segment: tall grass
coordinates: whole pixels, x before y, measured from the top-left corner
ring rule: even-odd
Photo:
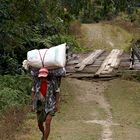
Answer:
[[[4,76],[0,76],[0,112],[1,112],[6,109],[15,106],[17,107],[23,105],[28,104],[30,100],[31,85],[31,81],[29,77],[25,76],[14,76],[6,75]]]

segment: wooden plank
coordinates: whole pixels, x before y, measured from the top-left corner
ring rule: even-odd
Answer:
[[[74,78],[93,78],[94,76],[94,74],[85,74],[73,73],[75,74],[67,75],[67,77]]]
[[[89,79],[93,80],[93,79],[97,80],[106,79],[114,77],[114,78],[119,75],[120,77],[122,74],[123,73],[118,74],[118,71],[123,71],[125,72],[129,70],[130,62],[130,54],[128,53],[126,53],[121,50],[115,49],[116,50],[112,50],[110,53],[106,51],[107,52],[105,52],[94,60],[93,63],[89,60],[84,63],[81,63],[88,58],[92,53],[90,55],[88,54],[78,54],[76,58],[75,59],[73,58],[68,62],[70,62],[69,65],[66,66],[67,74],[66,76],[81,79]],[[136,49],[137,55],[134,55],[135,62],[134,65],[134,70],[130,70],[132,71],[137,70],[139,73],[140,71],[140,65],[139,58],[136,56],[139,55],[140,51],[138,52]],[[98,73],[97,73],[101,68],[103,65],[104,64],[104,68]],[[81,66],[82,71],[77,71],[78,68],[80,68]],[[77,69],[74,68],[77,66],[77,61],[79,66]],[[92,58],[94,56],[93,54]],[[106,64],[103,63],[105,63],[106,60]],[[97,51],[93,52],[94,53]]]
[[[76,71],[81,71],[86,67],[84,66],[89,65],[95,62],[95,60],[105,51],[103,50],[96,50],[96,51],[92,53],[86,58],[81,62],[74,67],[79,69]]]
[[[78,64],[79,62],[79,60],[71,60],[73,61],[68,61],[67,64],[68,65]]]
[[[114,68],[117,68],[120,62],[120,56],[122,55],[123,51],[124,50],[113,49],[103,62],[101,66],[98,70],[95,75],[106,74],[112,72]]]
[[[96,51],[92,53],[87,57],[83,60],[82,59],[82,63],[81,61],[77,66],[76,64],[75,68],[78,68],[82,66],[83,64],[87,64],[88,65],[94,63],[92,62],[95,56],[95,59],[97,57],[105,51],[103,50],[96,50]]]
[[[115,74],[109,75],[110,74],[106,75],[102,75],[98,77],[97,77],[93,74],[87,74],[89,73],[85,74],[73,73],[75,74],[67,74],[66,77],[75,78],[82,78],[80,79],[85,78],[91,78],[89,79],[93,78],[91,79],[95,78],[93,79],[100,78],[109,78],[115,77],[119,76]]]
[[[121,50],[116,50],[116,52],[114,56],[112,57],[112,61],[110,65],[110,67],[108,71],[109,74],[113,69],[119,68],[118,67],[120,63],[120,59],[121,61],[120,56],[122,55],[123,51]]]
[[[112,54],[112,58],[109,59],[111,59],[111,63],[109,63],[109,67],[108,68],[104,73],[109,73],[113,71],[113,69],[119,68],[118,67],[120,63],[120,56],[122,55],[123,51],[121,50],[115,50],[113,56]]]
[[[115,68],[116,70],[118,68],[121,61],[120,55],[121,56],[123,54],[123,50],[120,50],[117,55],[114,59],[114,60],[111,65],[111,67]]]
[[[94,66],[95,67],[87,66],[84,68],[85,69],[80,72],[83,73],[91,73],[95,74],[99,67],[98,65],[98,67]],[[78,73],[78,72],[77,71],[77,73]]]

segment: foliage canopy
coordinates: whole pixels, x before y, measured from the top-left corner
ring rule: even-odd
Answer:
[[[0,3],[0,53],[0,74],[10,74],[21,73],[20,69],[22,60],[26,58],[26,53],[30,50],[35,48],[39,48],[50,47],[62,43],[65,41],[72,46],[76,47],[76,50],[80,48],[78,44],[73,37],[69,36],[69,27],[71,22],[75,19],[79,19],[83,22],[97,22],[101,20],[107,19],[111,19],[115,15],[122,11],[132,13],[137,6],[138,6],[139,2],[138,0],[132,0],[134,1],[128,0],[88,0],[21,0],[23,1],[17,0],[1,0]]]

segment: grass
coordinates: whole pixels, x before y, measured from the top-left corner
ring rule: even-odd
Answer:
[[[110,85],[106,91],[105,94],[109,102],[112,107],[112,110],[114,121],[120,124],[119,126],[113,126],[112,128],[114,132],[113,137],[114,135],[115,140],[139,140],[140,138],[139,129],[140,131],[140,109],[139,111],[140,105],[140,92],[139,94],[140,88],[140,83],[138,82],[133,81],[129,81],[117,79],[111,82]]]
[[[28,76],[17,76],[3,75],[5,76],[0,76],[0,116],[0,138],[1,140],[5,140],[10,139],[15,140],[15,135],[17,130],[18,131],[20,127],[26,117],[27,111],[28,113],[28,108],[30,100],[30,96],[29,95],[31,91],[31,81]]]
[[[81,31],[83,36],[80,38],[79,39],[80,43],[81,42],[83,48],[87,48],[86,51],[91,51],[97,49],[104,49],[108,50],[117,49],[115,48],[127,50],[130,46],[130,42],[132,39],[132,35],[128,32],[122,28],[116,25],[111,25],[108,23],[100,23],[98,24],[83,24],[81,27]]]
[[[4,111],[2,115],[0,115],[0,139],[3,140],[15,140],[15,135],[20,129],[21,124],[23,123],[26,118],[27,113],[28,111],[27,107],[21,107],[23,108],[16,107],[12,107],[14,108],[10,108]]]
[[[140,21],[140,8],[138,8],[136,13],[136,10],[132,15],[128,15],[124,13],[120,13],[120,15],[114,19],[114,20],[110,22],[110,24],[119,26],[120,27],[124,29],[132,35],[133,39],[137,40],[140,39],[140,23],[139,25]],[[131,21],[132,20],[134,21]]]

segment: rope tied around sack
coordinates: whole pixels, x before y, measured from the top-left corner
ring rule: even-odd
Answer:
[[[47,50],[45,52],[43,58],[42,57],[40,51],[41,50],[38,50],[40,57],[43,68],[44,66],[44,61]]]

